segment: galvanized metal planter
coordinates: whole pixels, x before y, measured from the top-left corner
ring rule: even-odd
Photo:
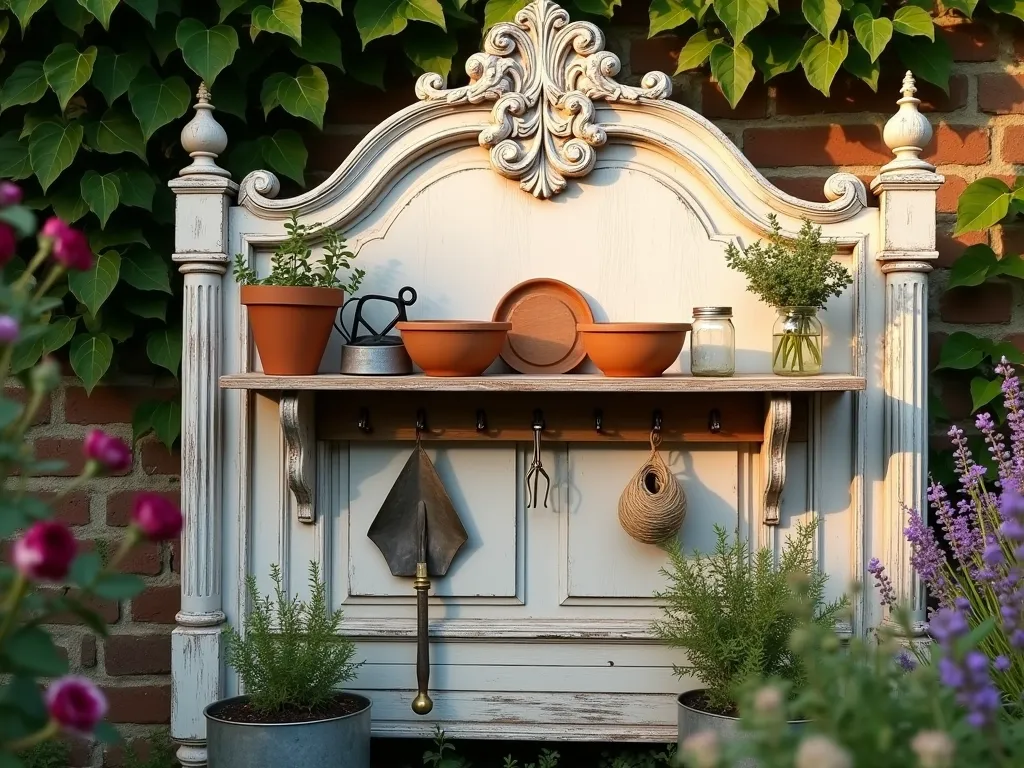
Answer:
[[[723,744],[747,737],[745,733],[739,729],[740,718],[706,712],[683,703],[684,692],[677,700],[678,708],[678,737],[677,744],[681,748],[683,743],[688,737],[697,733],[711,731],[716,733]],[[736,764],[740,768],[756,768],[757,762],[752,759],[746,759]],[[788,721],[788,728],[799,728],[809,721],[806,720]]]
[[[217,717],[218,710],[227,704],[245,700],[245,696],[228,699],[209,705],[204,711],[207,723],[208,768],[352,768],[370,768],[371,702],[364,697],[353,694],[345,694],[366,703],[360,711],[351,714],[318,721],[268,724],[231,722]]]

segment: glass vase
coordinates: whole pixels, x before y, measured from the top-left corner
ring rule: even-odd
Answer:
[[[823,328],[817,316],[817,307],[782,307],[777,309],[778,316],[773,329],[773,356],[772,369],[775,374],[787,376],[802,376],[819,374],[822,368]]]

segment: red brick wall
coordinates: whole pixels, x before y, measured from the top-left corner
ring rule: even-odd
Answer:
[[[109,719],[120,726],[129,740],[149,736],[170,718],[170,636],[179,602],[177,545],[143,543],[123,563],[124,570],[143,576],[147,589],[131,601],[98,603],[95,607],[110,624],[110,637],[98,639],[71,616],[50,626],[57,643],[66,650],[72,670],[91,677],[106,691],[110,705]],[[97,426],[130,442],[132,436],[131,415],[136,402],[156,396],[150,385],[98,387],[89,398],[76,379],[68,378],[64,387],[52,394],[29,434],[39,457],[64,459],[70,466],[58,475],[30,479],[30,487],[45,496],[59,490],[82,466],[81,442],[89,429]],[[67,523],[86,549],[104,547],[113,552],[128,523],[132,499],[137,491],[157,491],[178,502],[180,457],[149,437],[136,446],[132,468],[118,475],[93,479],[81,490],[73,492],[57,503],[57,516]],[[99,749],[75,742],[72,752],[74,766],[100,765],[104,757]],[[114,748],[107,756],[106,765],[120,765],[122,750]],[[157,396],[174,391],[157,389]]]
[[[1020,308],[1021,287],[1008,282],[944,292],[949,266],[967,244],[988,241],[998,250],[1024,250],[1024,228],[977,233],[957,239],[951,237],[957,194],[972,180],[992,174],[1010,178],[1024,171],[1024,25],[1004,19],[998,33],[985,23],[952,25],[944,31],[957,59],[948,95],[923,83],[918,94],[935,123],[936,135],[928,155],[948,180],[939,195],[940,262],[932,277],[932,334],[936,346],[947,332],[962,327],[993,338],[1011,338],[1024,345],[1024,309]],[[730,110],[716,86],[700,73],[677,77],[674,98],[714,120],[770,179],[787,191],[808,199],[823,200],[823,181],[839,168],[869,179],[890,156],[881,139],[881,127],[894,110],[902,72],[890,69],[876,95],[860,82],[839,78],[829,100],[812,90],[798,72],[778,78],[768,87],[754,85],[735,111]],[[145,593],[126,604],[103,606],[112,623],[110,639],[95,643],[83,628],[72,623],[55,627],[60,643],[67,648],[71,665],[101,682],[111,698],[112,716],[130,738],[148,735],[169,718],[169,637],[178,603],[178,581],[172,549],[154,546],[140,550],[128,565],[149,583]],[[132,493],[141,489],[178,494],[179,459],[150,439],[137,446],[133,468],[122,476],[99,479],[61,503],[60,514],[84,541],[116,541],[127,518]],[[80,441],[90,426],[100,426],[129,440],[132,407],[139,398],[153,397],[152,388],[99,387],[91,398],[71,379],[66,388],[55,394],[33,432],[38,454],[68,459],[71,473],[80,467]],[[386,94],[368,87],[334,84],[324,134],[309,137],[311,183],[322,181],[377,122],[414,100],[411,81],[392,84]],[[646,40],[646,3],[626,0],[609,30],[609,46],[621,56],[627,80],[654,69],[672,72],[683,40],[672,34]],[[943,398],[953,418],[964,418],[971,408],[965,380],[950,377],[942,381]],[[32,480],[39,491],[55,491],[64,481],[57,477]],[[99,764],[102,755],[79,752],[76,764]],[[110,764],[119,763],[116,751],[107,757]]]

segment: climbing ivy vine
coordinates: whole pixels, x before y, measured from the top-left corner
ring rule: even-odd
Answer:
[[[94,268],[54,287],[53,294],[64,301],[52,314],[47,332],[18,346],[14,367],[24,370],[45,354],[61,351],[89,390],[111,372],[179,372],[181,357],[179,278],[172,268],[173,199],[165,184],[185,162],[177,139],[200,78],[206,81],[232,142],[223,162],[237,177],[266,166],[299,188],[306,183],[308,153],[304,136],[323,127],[330,96],[346,78],[381,88],[392,75],[436,71],[448,77],[467,54],[479,49],[482,31],[515,15],[528,0],[0,0],[0,178],[16,179],[26,191],[29,204],[44,214],[51,212],[85,230],[98,257]],[[979,0],[948,0],[936,9],[933,3],[829,0],[650,0],[650,36],[674,30],[687,40],[680,56],[678,72],[707,65],[734,106],[758,73],[766,80],[799,67],[814,86],[826,94],[840,68],[876,86],[880,69],[894,56],[924,79],[947,86],[950,52],[935,31],[935,13],[975,14]],[[137,435],[153,431],[169,446],[178,436],[179,403],[144,403],[135,415]],[[622,0],[562,0],[576,18],[612,19]],[[1024,0],[986,0],[988,11],[1024,17]]]

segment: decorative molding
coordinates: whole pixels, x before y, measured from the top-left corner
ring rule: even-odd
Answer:
[[[288,485],[295,500],[297,520],[309,524],[315,523],[314,490],[316,479],[316,451],[314,418],[315,410],[315,393],[311,391],[290,391],[282,394],[280,401],[280,421],[286,448],[285,464]]]
[[[621,85],[612,78],[622,69],[618,57],[604,49],[604,35],[590,22],[569,22],[568,12],[550,0],[536,0],[517,12],[514,23],[498,23],[485,36],[484,51],[470,56],[465,67],[471,83],[461,88],[444,89],[444,78],[435,73],[423,74],[416,84],[416,95],[423,101],[441,101],[450,105],[494,101],[490,125],[478,134],[480,146],[490,149],[491,166],[501,175],[519,182],[522,189],[541,199],[549,199],[565,190],[567,179],[588,175],[596,161],[595,148],[607,143],[607,134],[595,118],[595,100],[636,102],[642,99],[665,100],[672,92],[670,77],[660,71],[645,74],[640,88]]]
[[[786,479],[786,466],[787,450],[792,424],[792,401],[790,393],[766,395],[766,416],[762,449],[764,473],[763,512],[765,525],[779,525],[781,497]]]
[[[919,111],[920,100],[914,96],[917,90],[912,72],[907,70],[902,86],[902,96],[897,102],[899,110],[886,124],[883,131],[883,139],[888,147],[894,152],[895,159],[881,169],[882,175],[895,171],[917,170],[934,171],[935,166],[921,159],[920,155],[932,136],[932,128],[928,118]]]
[[[888,253],[880,253],[878,259],[882,261],[881,270],[884,274],[899,272],[912,272],[927,273],[932,271],[933,267],[930,261],[923,261],[922,258],[937,258],[939,252],[909,252],[905,254],[895,255]]]
[[[229,177],[230,173],[217,165],[216,159],[227,147],[228,141],[226,132],[213,117],[212,113],[215,109],[210,100],[211,95],[204,82],[201,82],[197,92],[197,102],[194,106],[195,116],[181,131],[181,145],[194,161],[178,172],[180,176],[199,175]]]

